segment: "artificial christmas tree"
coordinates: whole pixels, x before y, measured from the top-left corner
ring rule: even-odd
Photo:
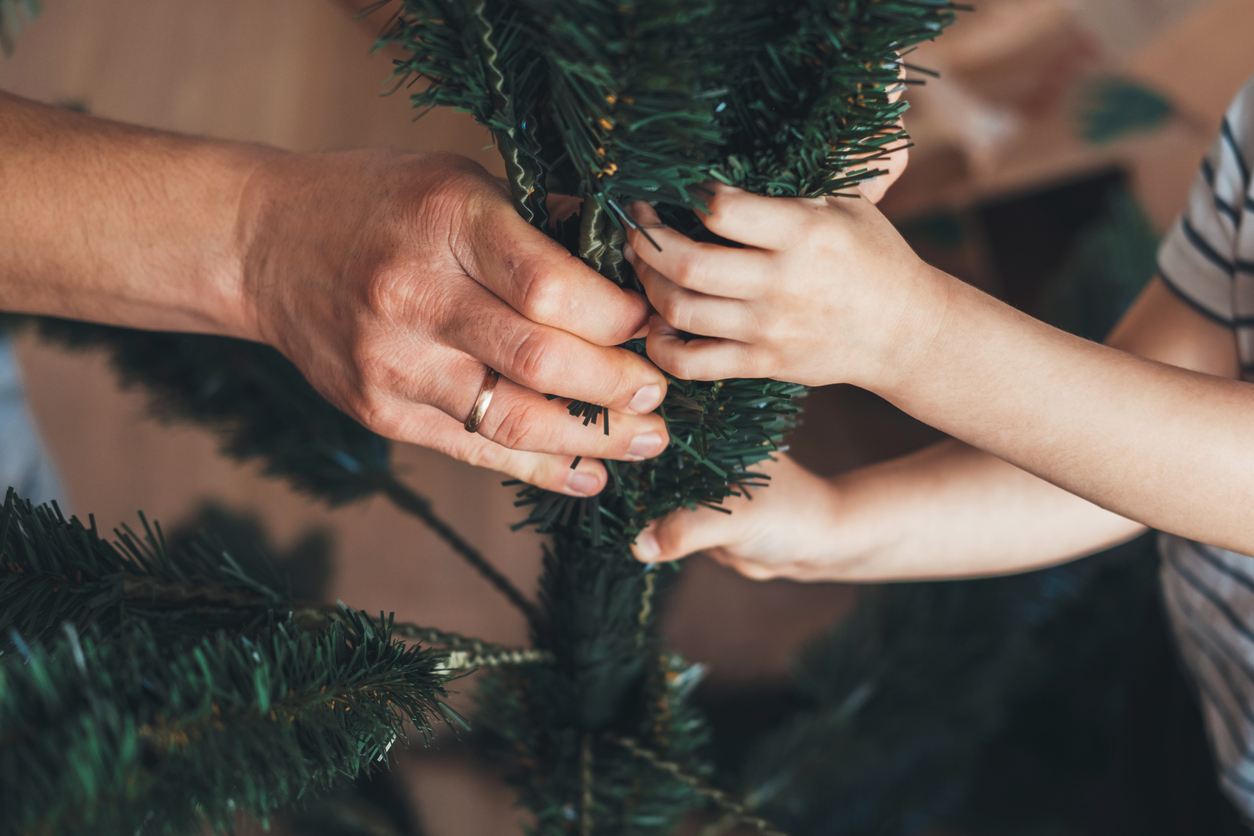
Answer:
[[[673,382],[660,412],[667,422],[672,446],[654,461],[608,464],[611,484],[601,496],[580,500],[523,487],[524,522],[553,536],[536,602],[519,591],[455,533],[390,469],[387,443],[334,409],[272,348],[222,338],[136,332],[76,323],[44,322],[43,331],[70,344],[109,347],[126,379],[150,388],[160,412],[215,428],[231,456],[264,461],[267,471],[332,504],[382,494],[432,527],[528,617],[535,647],[516,650],[291,600],[263,563],[216,547],[211,539],[172,553],[155,527],[110,546],[94,528],[9,497],[1,524],[0,625],[9,636],[0,663],[0,832],[180,832],[197,823],[226,828],[237,810],[264,817],[384,758],[405,717],[422,730],[437,716],[461,722],[441,701],[443,684],[460,671],[491,666],[477,717],[512,770],[539,833],[670,833],[686,812],[710,803],[766,832],[771,826],[704,781],[704,723],[686,701],[697,673],[662,647],[656,629],[659,600],[675,569],[643,567],[630,557],[629,544],[648,522],[681,507],[718,503],[761,480],[752,467],[773,453],[797,412],[801,386],[766,380]],[[397,86],[416,74],[428,80],[414,105],[462,107],[494,133],[518,212],[612,282],[639,288],[621,252],[630,200],[653,201],[666,222],[696,237],[706,236],[694,212],[712,179],[769,195],[814,196],[843,193],[876,174],[876,160],[905,141],[895,91],[909,45],[939,35],[957,7],[941,0],[722,0],[615,2],[600,0],[404,0],[381,41],[410,53],[397,67]],[[577,217],[552,224],[546,210],[550,193],[583,198]],[[600,432],[609,415],[597,405],[572,403],[571,417]]]

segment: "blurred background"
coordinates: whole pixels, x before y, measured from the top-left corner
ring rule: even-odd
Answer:
[[[940,41],[921,48],[908,60],[941,74],[911,91],[907,125],[917,143],[909,169],[882,206],[927,260],[1025,310],[1097,339],[1152,274],[1153,242],[1177,213],[1232,94],[1254,70],[1254,4],[1246,0],[979,0]],[[157,0],[45,0],[44,14],[21,33],[14,55],[0,61],[0,87],[20,95],[160,128],[312,151],[374,146],[455,151],[501,171],[489,138],[467,115],[436,111],[415,123],[404,96],[380,97],[390,69],[388,54],[370,54],[381,17],[354,21],[350,4],[324,0],[214,0],[204,3]],[[143,393],[122,390],[102,356],[66,351],[20,336],[18,352],[36,422],[60,469],[70,511],[94,514],[104,527],[133,519],[138,509],[174,528],[215,503],[219,513],[250,515],[268,531],[277,553],[289,553],[319,595],[509,645],[527,641],[522,619],[437,539],[379,499],[330,512],[218,454],[211,436],[187,426],[159,424],[147,417]],[[850,612],[858,591],[836,584],[753,583],[699,557],[691,559],[666,617],[666,632],[677,651],[710,667],[702,695],[719,729],[731,735],[767,725],[790,689],[790,665],[799,649]],[[520,815],[496,772],[451,738],[400,753],[393,782],[370,790],[382,815],[367,832],[457,836],[520,833]],[[524,589],[532,589],[541,557],[538,537],[508,529],[519,516],[499,478],[419,448],[397,447],[406,472],[444,516]],[[916,449],[939,436],[865,392],[833,386],[813,393],[791,447],[803,464],[828,475]],[[1214,805],[1213,787],[1200,786],[1188,804]],[[1094,809],[1123,792],[1107,789],[1088,799]],[[1194,772],[1206,781],[1205,755],[1192,753]]]

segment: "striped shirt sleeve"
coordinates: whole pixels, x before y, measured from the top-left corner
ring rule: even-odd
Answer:
[[[1189,304],[1211,319],[1229,326],[1244,324],[1249,312],[1234,309],[1234,276],[1240,267],[1254,268],[1238,259],[1237,237],[1250,179],[1250,149],[1254,147],[1254,79],[1243,87],[1226,114],[1220,132],[1203,161],[1184,210],[1166,235],[1158,255],[1159,272],[1163,281]]]

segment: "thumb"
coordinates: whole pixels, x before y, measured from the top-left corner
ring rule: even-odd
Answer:
[[[694,509],[681,509],[662,519],[651,523],[637,538],[633,546],[633,555],[642,562],[673,561],[696,552],[724,545],[735,540],[737,524],[733,515],[705,507]]]

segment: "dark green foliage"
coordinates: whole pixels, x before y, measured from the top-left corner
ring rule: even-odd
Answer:
[[[414,801],[407,797],[402,779],[390,771],[365,772],[352,784],[305,804],[299,809],[284,816],[285,830],[299,836],[423,836],[413,809]]]
[[[380,488],[380,481],[390,475],[388,441],[370,432],[327,402],[277,350],[261,344],[214,336],[138,331],[63,320],[41,320],[41,334],[74,348],[107,347],[125,384],[146,386],[152,397],[155,413],[169,419],[192,420],[215,431],[222,440],[223,452],[242,461],[261,460],[267,474],[285,478],[292,486],[335,505],[368,496]]]
[[[772,455],[801,408],[797,401],[806,391],[804,386],[768,380],[728,380],[709,384],[672,380],[665,403],[660,409],[671,435],[671,449],[657,458],[636,464],[606,462],[611,477],[606,491],[594,498],[576,499],[524,486],[517,504],[530,509],[522,525],[536,525],[542,532],[560,532],[598,547],[614,543],[625,546],[651,521],[679,508],[701,504],[716,506],[729,496],[738,494],[741,486],[758,484],[761,478],[751,467]]]
[[[557,665],[503,672],[480,690],[481,720],[490,732],[494,752],[516,765],[512,779],[522,790],[524,802],[538,818],[540,834],[561,834],[584,814],[581,778],[585,744],[590,749],[595,832],[671,833],[682,814],[704,802],[691,788],[606,739],[606,735],[624,735],[641,740],[662,758],[698,775],[705,769],[695,755],[707,738],[704,723],[689,704],[689,693],[700,677],[700,668],[689,668],[662,650],[655,623],[661,589],[675,572],[671,567],[653,568],[624,559],[616,547],[588,554],[583,543],[574,544],[558,535],[554,550],[546,554],[540,605],[545,618],[536,631],[536,646],[554,652]]]
[[[1130,79],[1108,76],[1097,81],[1089,92],[1080,120],[1082,124],[1082,135],[1086,141],[1096,145],[1107,144],[1134,134],[1152,131],[1162,127],[1174,114],[1175,110],[1171,102],[1159,93]]]
[[[414,107],[451,106],[470,111],[502,139],[507,161],[530,169],[538,192],[524,199],[537,218],[547,177],[564,193],[591,196],[611,210],[629,200],[644,199],[690,206],[700,202],[699,185],[713,178],[766,194],[818,194],[832,191],[866,176],[845,171],[853,162],[902,137],[889,127],[905,108],[886,99],[899,74],[894,51],[938,35],[952,17],[952,4],[935,0],[745,2],[641,0],[634,2],[450,2],[446,0],[405,0],[403,13],[385,39],[413,53],[397,72],[431,78],[432,86],[413,96]]]
[[[13,52],[15,37],[25,23],[34,18],[39,14],[41,7],[39,0],[0,0],[0,52],[7,56]]]
[[[623,559],[616,548],[587,552],[582,543],[559,536],[545,557],[540,600],[547,619],[537,631],[536,644],[554,651],[571,684],[561,698],[560,715],[583,730],[602,730],[630,709],[631,698],[661,650],[655,628],[660,590],[674,575],[674,567],[651,567]]]
[[[133,623],[147,623],[161,641],[200,636],[219,628],[248,631],[259,626],[276,610],[290,609],[287,581],[261,553],[243,544],[229,551],[211,532],[188,537],[178,549],[167,548],[159,525],[152,525],[141,515],[142,537],[124,525],[115,544],[100,537],[93,517],[86,527],[77,517],[67,521],[55,506],[33,506],[9,489],[0,520],[0,646],[5,646],[11,628],[30,642],[50,641],[66,622],[108,640]]]
[[[700,667],[689,667],[655,647],[647,665],[648,675],[636,677],[629,701],[612,720],[592,727],[571,721],[571,713],[584,708],[578,682],[580,671],[569,665],[508,670],[492,676],[481,687],[482,720],[492,748],[512,764],[510,779],[520,790],[522,803],[537,817],[536,833],[551,836],[580,832],[609,832],[627,834],[666,834],[674,831],[684,813],[703,804],[703,798],[683,781],[637,757],[614,740],[616,735],[636,736],[663,760],[678,765],[695,776],[706,771],[697,753],[707,739],[706,726],[690,704],[689,693],[700,677]]]
[[[1156,259],[1158,239],[1148,219],[1131,194],[1121,189],[1110,192],[1107,213],[1103,218],[1081,233],[1058,274],[1052,280],[1046,291],[1045,317],[1053,325],[1091,340],[1102,341],[1157,271]]]
[[[927,833],[953,826],[961,833],[1071,833],[1069,817],[1086,803],[1085,787],[1108,763],[1121,705],[1129,651],[1151,603],[1156,575],[1149,544],[1144,540],[1120,553],[1017,577],[881,587],[865,594],[854,616],[829,638],[809,649],[795,669],[806,707],[745,759],[749,801],[792,833],[837,836]]]
[[[426,736],[431,716],[456,717],[441,702],[444,684],[453,676],[445,654],[393,639],[391,619],[373,621],[351,610],[294,609],[286,580],[262,551],[259,528],[237,525],[222,538],[207,530],[181,533],[168,545],[159,525],[144,523],[142,537],[125,528],[111,544],[75,518],[67,522],[53,506],[34,507],[10,491],[0,518],[0,810],[0,833],[185,833],[205,827],[227,829],[240,812],[264,819],[378,763],[409,721]]]
[[[194,547],[208,536],[230,554],[256,554],[268,556],[276,571],[290,587],[291,598],[307,602],[326,601],[335,563],[333,533],[326,528],[316,527],[306,529],[293,544],[283,551],[272,543],[269,533],[256,515],[227,508],[216,501],[207,501],[199,507],[193,515],[176,526],[166,537],[167,548],[175,554]]]
[[[265,820],[275,811],[383,761],[407,720],[426,734],[431,714],[439,711],[445,680],[438,654],[393,640],[386,625],[381,630],[356,613],[347,611],[322,631],[307,632],[273,619],[250,638],[220,630],[171,653],[146,626],[133,626],[117,642],[68,628],[58,640],[31,647],[19,639],[0,661],[0,834],[189,833],[203,826],[228,830],[239,812]]]

